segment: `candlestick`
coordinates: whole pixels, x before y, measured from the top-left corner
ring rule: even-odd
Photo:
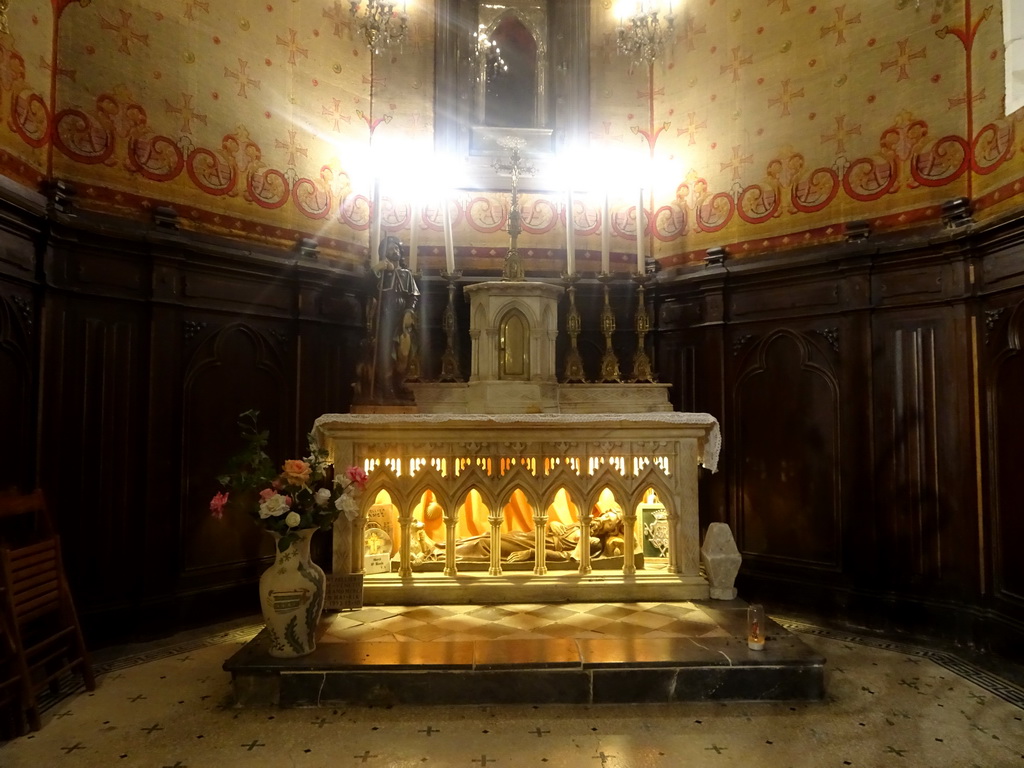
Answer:
[[[411,205],[410,218],[409,252],[408,267],[413,274],[417,271],[418,253],[418,227],[420,212],[419,200],[414,200]]]
[[[455,273],[454,245],[450,208],[450,202],[448,198],[445,198],[443,216],[445,244],[446,272],[450,274]]]
[[[609,271],[610,265],[610,218],[609,193],[606,191],[604,195],[602,225],[601,254],[601,273],[606,275]]]
[[[573,211],[574,207],[573,191],[570,189],[567,194],[566,215],[566,243],[567,255],[566,253],[567,275],[575,275],[575,228]]]
[[[645,262],[644,233],[645,227],[643,188],[641,186],[639,194],[636,216],[636,226],[637,230],[636,237],[637,269],[638,273],[645,273]]]
[[[372,194],[372,226],[370,240],[370,262],[375,265],[379,260],[379,247],[381,240],[381,215],[380,182],[378,177],[374,179]]]

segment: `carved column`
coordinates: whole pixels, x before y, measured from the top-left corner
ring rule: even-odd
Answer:
[[[546,534],[548,518],[546,511],[535,511],[533,519],[535,527],[535,558],[534,575],[543,575],[547,573],[546,558]]]
[[[579,520],[580,530],[579,534],[580,538],[580,563],[578,571],[580,575],[587,575],[592,572],[590,540],[592,517],[588,512],[581,515]]]
[[[446,546],[445,553],[445,563],[443,572],[445,576],[452,577],[457,576],[456,554],[457,528],[459,521],[458,507],[450,503],[445,509],[444,516],[444,520],[446,528],[445,537]]]
[[[399,576],[404,579],[412,577],[411,547],[413,515],[411,506],[406,506],[401,510],[399,515],[400,531],[400,559]]]
[[[636,569],[634,554],[635,542],[636,506],[630,502],[632,500],[628,500],[623,511],[623,575],[635,575]]]
[[[496,576],[501,575],[502,571],[501,566],[501,528],[503,521],[503,516],[501,510],[495,511],[492,510],[488,516],[488,520],[491,526],[491,545],[489,574]]]

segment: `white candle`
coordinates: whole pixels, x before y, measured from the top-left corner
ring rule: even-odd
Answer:
[[[601,273],[605,274],[609,273],[610,267],[610,220],[609,193],[606,191],[604,195],[602,221],[601,258]]]
[[[450,209],[450,200],[446,197],[443,202],[443,220],[445,243],[446,270],[449,274],[453,274],[455,270],[454,245]]]
[[[643,188],[641,187],[639,193],[636,218],[637,236],[637,270],[638,274],[645,274],[644,230],[645,228],[644,207],[644,201]]]
[[[567,274],[571,275],[575,274],[575,242],[574,203],[573,192],[571,188],[567,193],[566,216],[566,258]]]
[[[420,208],[418,199],[414,199],[410,207],[410,222],[409,251],[408,268],[415,274],[417,266],[418,232],[418,226],[420,214]]]
[[[370,260],[371,264],[377,264],[379,257],[379,245],[381,241],[381,209],[380,186],[379,178],[374,179],[372,194],[372,221],[370,237]]]

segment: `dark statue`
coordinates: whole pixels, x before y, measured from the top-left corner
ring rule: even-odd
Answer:
[[[387,236],[381,241],[378,251],[380,262],[376,267],[378,287],[377,294],[367,309],[368,347],[365,352],[356,386],[356,402],[376,404],[408,404],[414,401],[412,393],[404,382],[415,350],[416,306],[419,293],[414,277],[405,260],[400,239],[393,236]]]

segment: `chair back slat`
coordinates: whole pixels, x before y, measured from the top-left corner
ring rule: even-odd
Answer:
[[[88,690],[95,689],[95,679],[88,658],[61,561],[60,539],[56,534],[41,491],[20,496],[9,492],[0,492],[0,626],[6,631],[0,631],[0,668],[6,646],[10,647],[11,663],[23,695],[22,712],[31,730],[39,730],[41,723],[37,692],[40,688],[54,686],[60,678],[70,673],[80,673]],[[0,673],[0,687],[5,684]]]

